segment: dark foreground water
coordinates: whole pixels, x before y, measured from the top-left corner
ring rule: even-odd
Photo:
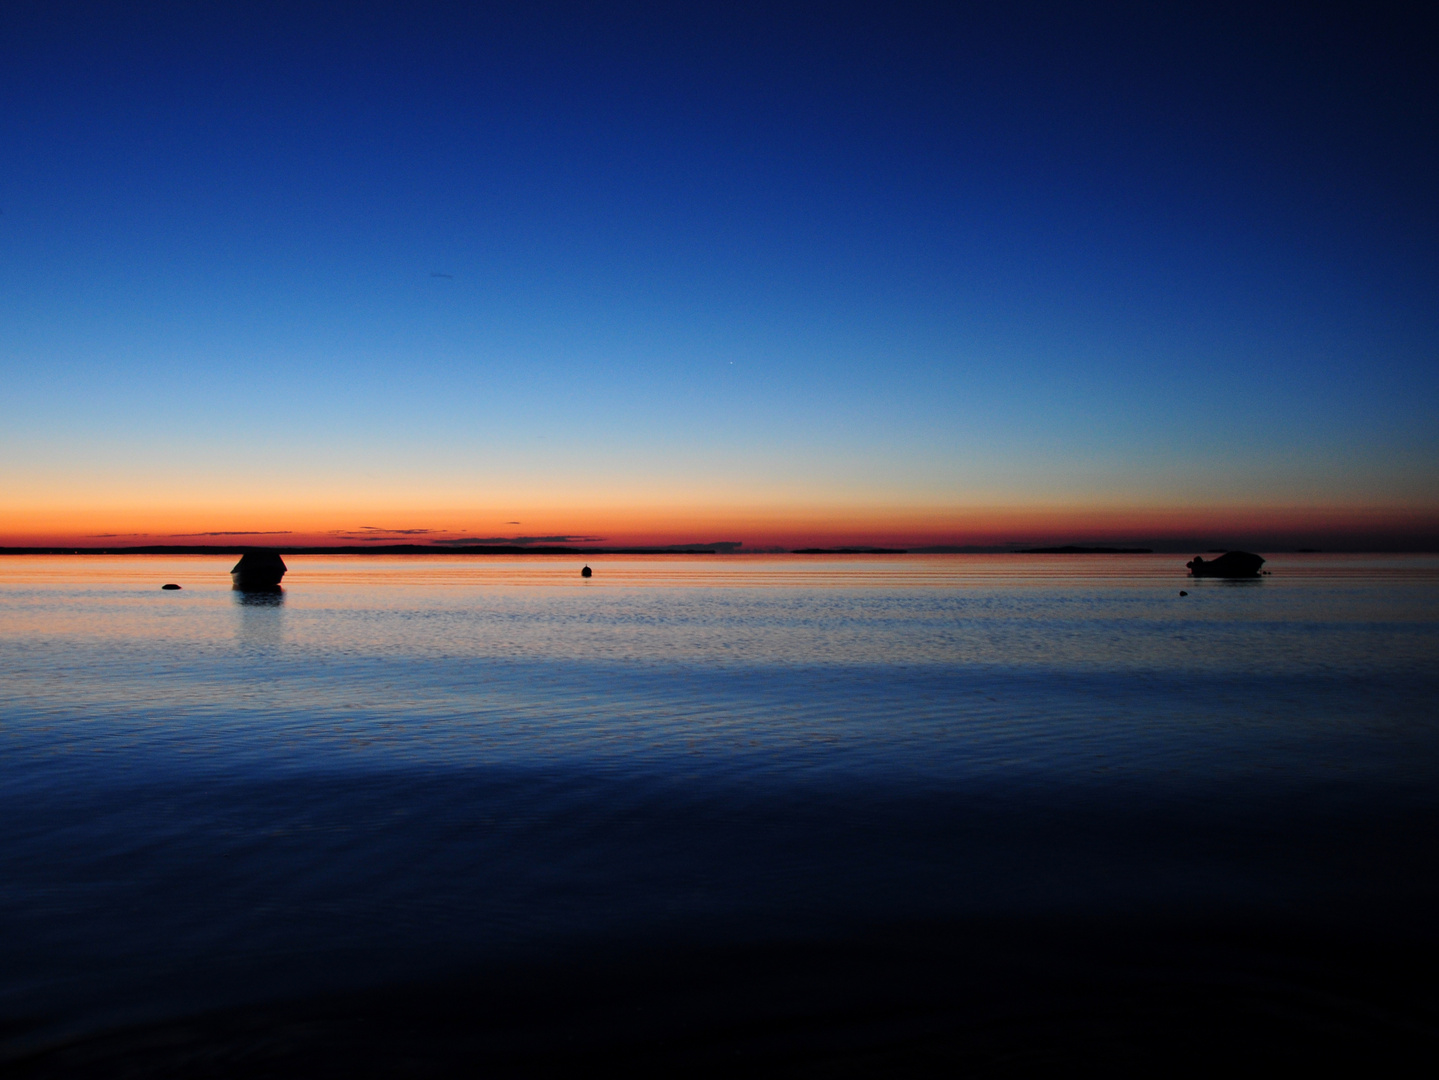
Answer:
[[[1285,1061],[1439,1057],[1439,928],[1439,557],[1273,556],[1260,582],[1189,581],[1175,556],[600,558],[587,582],[572,559],[293,558],[282,596],[231,593],[226,559],[10,556],[0,567],[0,1064],[18,1075],[437,1075],[624,1067],[820,1075],[1045,1071],[1075,1060],[1174,1065],[1250,1052]]]

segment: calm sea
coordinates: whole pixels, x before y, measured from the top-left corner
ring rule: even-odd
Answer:
[[[1273,555],[1258,582],[1190,581],[1179,556],[953,556],[594,557],[588,581],[575,558],[291,557],[282,595],[232,593],[225,557],[7,557],[0,561],[0,1030],[9,1056],[95,1032],[212,1010],[447,978],[599,948],[695,948],[838,941],[886,928],[1000,918],[1242,919],[1378,937],[1431,934],[1439,770],[1439,557]]]

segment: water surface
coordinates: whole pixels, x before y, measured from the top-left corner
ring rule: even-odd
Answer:
[[[1237,915],[1411,934],[1435,898],[1430,837],[1439,786],[1439,559],[1427,556],[1273,556],[1259,582],[1191,581],[1177,556],[1012,556],[598,557],[588,581],[570,557],[292,557],[281,595],[231,592],[228,560],[208,557],[8,557],[0,561],[0,811],[0,998],[14,1053],[48,1039],[210,1008],[391,984],[614,941],[722,943],[835,939],[880,926],[1023,913],[1158,917]]]

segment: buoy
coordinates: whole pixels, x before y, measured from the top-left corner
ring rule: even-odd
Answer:
[[[163,585],[162,586],[162,590],[177,590],[181,589],[181,585],[172,583],[168,583]]]
[[[585,578],[590,578],[592,575],[592,569],[587,565],[582,568],[581,572],[581,576]]]
[[[1183,590],[1179,590],[1179,596],[1183,597],[1189,595],[1187,591]]]

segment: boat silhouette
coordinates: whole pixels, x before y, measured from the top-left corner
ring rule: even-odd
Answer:
[[[287,569],[286,565],[278,554],[273,552],[246,552],[231,570],[233,588],[239,590],[268,590],[278,588]]]
[[[1242,578],[1258,577],[1265,559],[1257,555],[1241,551],[1229,551],[1212,560],[1207,561],[1198,556],[1186,564],[1194,577]]]

